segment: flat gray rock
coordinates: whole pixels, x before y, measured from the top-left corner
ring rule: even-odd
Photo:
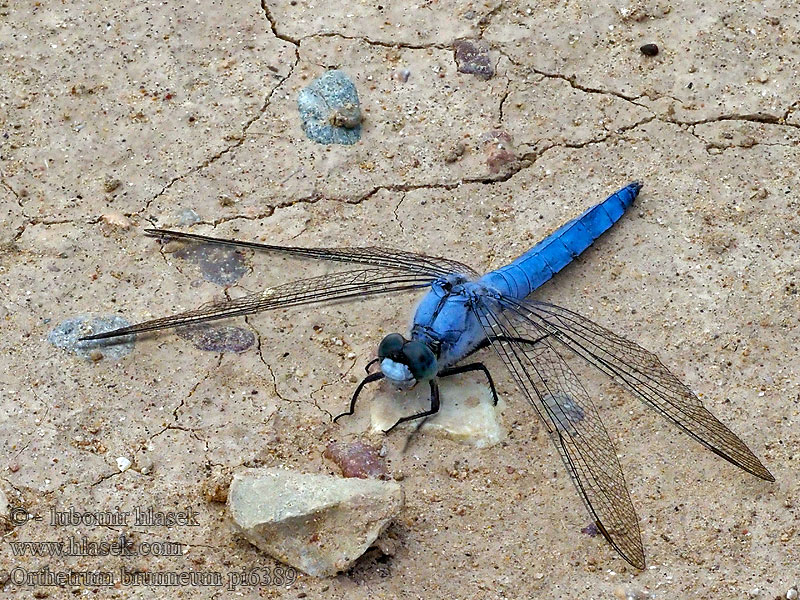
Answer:
[[[317,576],[331,576],[346,569],[369,548],[403,506],[404,498],[402,488],[395,482],[300,473],[278,468],[244,470],[234,475],[228,495],[228,507],[233,521],[248,540],[269,555],[310,575]]]

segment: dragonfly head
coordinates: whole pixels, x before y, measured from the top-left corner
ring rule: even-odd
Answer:
[[[393,333],[386,336],[379,345],[378,354],[381,370],[390,381],[401,388],[410,388],[420,381],[432,379],[438,371],[437,359],[430,347],[422,342],[414,340],[406,340],[401,334]]]

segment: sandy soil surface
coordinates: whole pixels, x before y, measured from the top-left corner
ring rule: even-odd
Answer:
[[[107,3],[87,1],[0,3],[0,448],[0,487],[7,503],[0,560],[4,597],[95,598],[781,598],[800,581],[800,385],[799,336],[800,126],[800,16],[793,0],[678,2],[659,0],[565,3],[508,1],[286,2]],[[227,288],[203,278],[200,269],[141,234],[150,225],[187,229],[187,215],[197,214],[192,232],[298,245],[384,245],[451,257],[483,270],[502,265],[567,220],[635,178],[646,184],[633,209],[592,248],[535,296],[572,308],[653,350],[763,459],[778,481],[770,485],[738,470],[679,433],[612,383],[588,370],[581,373],[605,417],[638,511],[649,566],[637,572],[602,540],[581,531],[591,522],[542,426],[494,357],[486,356],[503,398],[504,442],[482,450],[423,431],[405,449],[407,433],[369,435],[368,407],[340,426],[333,425],[383,334],[405,329],[414,305],[414,295],[248,317],[230,322],[253,333],[258,342],[242,353],[204,351],[170,332],[140,339],[126,356],[81,357],[47,342],[54,328],[70,317],[121,315],[133,323],[322,270],[312,264],[244,254],[245,275]],[[217,487],[237,466],[282,466],[310,472],[340,473],[322,454],[329,442],[360,438],[384,446],[390,472],[405,488],[406,505],[381,551],[373,549],[351,570],[330,580],[301,576],[290,585],[240,586],[234,590],[188,585],[179,587],[19,586],[10,575],[44,570],[242,573],[278,565],[232,532]],[[333,67],[345,70],[357,86],[365,118],[360,141],[350,146],[316,144],[303,135],[296,95],[317,76]],[[80,539],[111,542],[123,533],[136,543],[184,543],[182,556],[14,557],[10,542]],[[141,509],[193,511],[196,526],[53,526],[50,514],[71,509],[94,512]],[[487,46],[493,76],[458,72],[453,43],[464,38]],[[656,57],[639,51],[646,42],[660,46]]]

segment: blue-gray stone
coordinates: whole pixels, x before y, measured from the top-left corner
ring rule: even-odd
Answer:
[[[132,335],[100,340],[78,341],[80,337],[109,331],[130,325],[129,321],[119,316],[113,315],[100,317],[79,316],[66,319],[56,326],[48,335],[48,342],[57,347],[62,348],[87,360],[95,361],[103,359],[117,360],[133,351],[134,343]]]
[[[353,144],[360,139],[362,117],[357,90],[352,80],[342,70],[330,70],[313,81],[298,94],[297,102],[304,132],[309,139],[324,144]]]
[[[189,208],[183,208],[178,215],[178,225],[182,227],[187,227],[196,224],[202,220],[200,216],[193,210]]]

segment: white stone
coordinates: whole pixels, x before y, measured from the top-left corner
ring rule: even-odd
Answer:
[[[404,497],[402,489],[396,482],[301,473],[278,468],[245,469],[234,475],[228,494],[228,508],[235,525],[250,542],[273,557],[310,575],[317,576],[331,576],[346,569],[369,548],[403,506]]]
[[[437,432],[449,438],[479,447],[488,447],[499,443],[505,435],[499,419],[504,404],[501,398],[497,406],[493,406],[493,397],[487,384],[470,381],[470,375],[457,376],[439,381],[440,409],[438,413],[426,419],[420,427],[421,431]],[[429,385],[420,383],[410,391],[395,390],[389,383],[384,383],[373,398],[363,397],[364,401],[370,402],[371,425],[373,432],[382,432],[396,423],[399,418],[429,409]],[[419,421],[411,421],[397,427],[411,429],[419,426]]]

